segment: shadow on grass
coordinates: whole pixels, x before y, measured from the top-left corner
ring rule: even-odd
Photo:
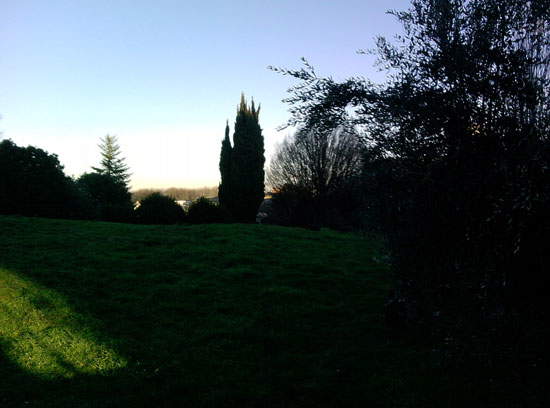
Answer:
[[[340,234],[251,226],[146,227],[116,224],[0,217],[3,232],[0,236],[0,287],[3,322],[0,330],[2,361],[0,376],[8,379],[0,385],[2,406],[20,406],[21,400],[29,406],[81,407],[96,406],[261,406],[265,407],[346,406],[405,407],[416,391],[405,380],[419,369],[414,354],[388,343],[380,314],[388,286],[385,267],[377,262],[366,241]]]
[[[32,407],[84,407],[93,406],[100,407],[141,406],[138,400],[131,398],[127,395],[119,396],[113,380],[116,376],[116,372],[109,376],[78,374],[70,378],[45,378],[30,373],[22,368],[0,351],[0,371],[2,375],[2,380],[0,386],[0,406],[7,408]]]

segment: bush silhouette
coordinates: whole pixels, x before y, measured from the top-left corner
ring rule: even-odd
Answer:
[[[174,198],[156,192],[149,195],[139,202],[139,206],[135,209],[135,219],[137,223],[146,224],[174,224],[182,222],[185,220],[185,212],[181,206],[176,202]]]
[[[192,203],[188,210],[187,217],[188,222],[200,224],[203,223],[220,223],[228,220],[228,216],[223,208],[204,197],[200,197]]]

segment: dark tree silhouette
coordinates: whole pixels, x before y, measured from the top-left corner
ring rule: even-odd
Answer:
[[[286,139],[278,148],[270,164],[267,180],[272,188],[277,189],[285,185],[290,184],[302,187],[311,192],[312,196],[318,198],[324,197],[338,190],[341,186],[352,182],[360,172],[362,152],[362,145],[358,137],[352,130],[340,127],[331,131],[324,131],[316,129],[308,129],[299,131],[292,137]]]
[[[286,217],[288,221],[281,220],[286,224],[336,226],[337,222],[351,224],[349,215],[356,212],[360,203],[359,194],[355,194],[361,172],[362,144],[354,130],[343,126],[332,130],[312,129],[299,130],[293,137],[288,138],[280,145],[271,161],[267,177],[268,183],[274,192],[274,211],[282,214],[274,218]]]
[[[540,365],[544,341],[549,335],[543,323],[547,317],[550,227],[548,213],[550,207],[549,150],[550,121],[548,115],[550,88],[550,8],[547,0],[413,0],[409,11],[392,13],[403,22],[405,32],[394,46],[382,37],[378,39],[379,62],[392,73],[385,86],[375,86],[367,80],[355,77],[343,82],[318,77],[308,63],[300,70],[274,69],[302,80],[286,101],[293,105],[291,124],[329,128],[347,118],[363,128],[368,147],[365,171],[365,179],[372,210],[378,212],[377,220],[388,237],[393,256],[393,267],[400,283],[388,315],[427,329],[437,338],[447,338],[448,353],[458,358],[466,354],[491,361],[512,349],[523,354],[533,367]],[[470,352],[461,354],[466,346]]]
[[[229,134],[230,132],[228,123],[226,123],[225,136],[222,142],[219,165],[221,180],[218,191],[219,204],[225,207],[231,206],[231,188],[230,184],[232,179],[231,176],[231,166],[232,148]]]
[[[99,145],[102,159],[99,167],[94,167],[92,168],[95,172],[108,175],[123,183],[124,183],[127,187],[130,179],[129,167],[125,163],[125,159],[121,155],[121,150],[118,144],[117,137],[112,135],[107,134],[105,137],[101,138],[101,142]]]
[[[67,218],[73,218],[86,217],[83,198],[70,178],[64,174],[63,167],[55,154],[50,154],[43,150],[32,146],[20,147],[10,140],[2,140],[0,144],[0,214],[17,214],[22,215]]]
[[[260,108],[256,109],[253,99],[249,107],[243,94],[238,108],[233,137],[233,147],[231,155],[230,178],[229,188],[224,192],[227,208],[238,222],[254,222],[259,207],[264,197],[264,141],[258,119]]]
[[[85,173],[77,179],[77,184],[92,202],[96,210],[96,217],[101,220],[110,221],[126,222],[131,219],[133,207],[131,199],[131,195],[124,183],[118,179],[105,173]]]
[[[200,197],[192,203],[189,208],[187,214],[187,221],[191,223],[201,224],[206,223],[219,223],[227,221],[228,216],[223,208],[204,197]]]
[[[135,218],[136,222],[144,224],[174,224],[183,222],[185,219],[185,212],[181,206],[177,204],[174,198],[155,192],[142,199],[135,211]]]

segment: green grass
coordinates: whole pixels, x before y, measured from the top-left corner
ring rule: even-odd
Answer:
[[[391,285],[387,267],[379,262],[378,243],[351,234],[254,225],[144,226],[0,216],[0,406],[56,407],[152,406],[255,406],[272,407],[333,406],[403,407],[420,405],[429,380],[419,373],[427,372],[428,363],[419,352],[390,340],[383,321],[383,301]]]

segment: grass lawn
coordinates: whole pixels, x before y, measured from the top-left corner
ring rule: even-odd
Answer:
[[[0,216],[0,407],[30,407],[239,406],[286,407],[321,406],[404,407],[421,405],[432,380],[421,373],[429,372],[428,363],[419,352],[390,340],[383,321],[383,301],[390,287],[388,268],[378,260],[377,243],[351,234],[254,225],[147,226]]]

